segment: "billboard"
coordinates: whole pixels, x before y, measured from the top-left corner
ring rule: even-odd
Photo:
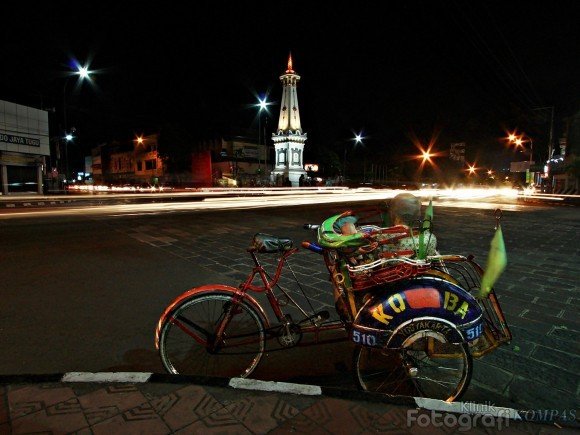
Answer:
[[[530,162],[526,161],[521,161],[519,162],[511,162],[510,165],[510,172],[512,173],[529,171],[530,167]]]
[[[450,160],[458,161],[463,163],[465,160],[465,150],[466,144],[463,142],[459,143],[454,143],[450,144],[450,151],[449,156]]]

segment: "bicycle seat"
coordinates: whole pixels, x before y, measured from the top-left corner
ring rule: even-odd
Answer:
[[[250,248],[260,253],[273,253],[287,251],[291,249],[293,245],[292,239],[288,238],[281,238],[271,235],[263,233],[256,233],[253,238],[252,245]]]

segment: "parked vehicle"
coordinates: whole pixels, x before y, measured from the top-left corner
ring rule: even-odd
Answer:
[[[193,288],[180,295],[166,308],[157,325],[155,339],[164,366],[169,373],[227,377],[248,377],[254,372],[264,353],[273,350],[337,341],[323,338],[323,331],[342,331],[342,339],[354,342],[354,379],[362,390],[387,394],[421,396],[450,401],[458,400],[468,387],[473,372],[473,358],[479,358],[511,340],[511,334],[493,289],[483,297],[478,297],[483,271],[471,256],[440,255],[424,258],[383,249],[409,233],[401,227],[382,227],[381,210],[373,208],[334,216],[320,224],[308,224],[304,227],[316,231],[317,241],[303,241],[302,247],[321,256],[329,272],[337,300],[346,310],[338,310],[340,320],[331,320],[328,311],[315,312],[308,297],[303,290],[305,303],[300,303],[278,284],[284,266],[291,269],[289,258],[298,251],[290,239],[259,233],[254,236],[248,252],[255,266],[238,288],[217,283]],[[358,234],[349,239],[336,232],[335,226],[337,218],[356,215]],[[258,255],[278,255],[274,277],[267,275]],[[263,306],[251,293],[264,293],[277,320],[271,323]],[[294,320],[288,310],[289,306],[296,307],[303,316]]]

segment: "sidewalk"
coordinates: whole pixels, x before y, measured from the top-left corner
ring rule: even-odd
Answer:
[[[561,422],[557,417],[530,411],[525,412],[465,402],[450,404],[435,400],[385,396],[307,385],[257,381],[253,380],[186,377],[135,372],[131,373],[67,373],[63,375],[15,376],[0,376],[2,399],[0,403],[0,434],[53,433],[100,434],[206,434],[210,433],[231,434],[301,433],[316,434],[395,433],[399,434],[422,433],[436,434],[441,433],[486,433],[567,434],[578,433],[578,424]],[[544,422],[525,421],[539,418],[544,418]]]

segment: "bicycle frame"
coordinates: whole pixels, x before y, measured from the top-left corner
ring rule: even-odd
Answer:
[[[175,308],[191,297],[204,293],[218,291],[231,295],[234,306],[242,300],[249,303],[258,313],[262,318],[267,333],[289,324],[288,319],[275,295],[273,290],[278,284],[285,263],[290,256],[299,251],[296,247],[282,253],[278,260],[274,277],[270,279],[266,271],[260,262],[254,248],[247,249],[254,263],[252,270],[244,282],[237,288],[221,284],[205,285],[188,290],[176,298],[164,311],[157,324],[155,335],[155,346],[158,351],[161,327],[167,321],[172,321],[181,329],[199,343],[206,344],[204,338],[197,335],[187,328],[179,321],[171,318]],[[348,336],[334,339],[321,340],[320,334],[327,331],[344,329],[344,323],[338,320],[325,323],[319,323],[314,319],[295,301],[285,292],[284,293],[304,316],[301,321],[310,321],[311,325],[300,326],[300,332],[305,333],[314,333],[314,340],[310,342],[301,342],[294,346],[306,346],[318,344],[326,344],[348,340]],[[258,301],[247,292],[264,293],[279,323],[275,325],[271,325],[266,313]],[[220,332],[226,328],[231,318],[226,317],[220,324],[216,335],[219,339]],[[261,279],[262,285],[253,284],[257,275]],[[278,336],[274,334],[268,334],[267,340]]]
[[[299,251],[297,248],[292,248],[281,255],[276,268],[276,272],[273,279],[269,280],[266,272],[260,263],[255,251],[252,249],[248,250],[253,260],[255,265],[252,271],[246,280],[240,287],[243,292],[251,291],[258,292],[265,292],[270,305],[280,323],[272,327],[275,329],[279,326],[289,325],[288,317],[283,311],[273,291],[277,285],[283,269],[284,265],[290,256]],[[348,340],[348,332],[346,336],[334,339],[321,339],[320,334],[324,332],[335,330],[344,330],[345,326],[344,322],[337,320],[324,323],[320,323],[312,316],[316,317],[315,313],[311,316],[294,300],[284,290],[283,292],[293,303],[296,308],[301,312],[304,317],[298,324],[305,321],[310,321],[311,325],[300,326],[300,333],[314,333],[314,340],[309,342],[299,342],[293,346],[299,347],[320,344],[327,344],[344,341]],[[257,286],[252,284],[258,274],[264,286]]]

